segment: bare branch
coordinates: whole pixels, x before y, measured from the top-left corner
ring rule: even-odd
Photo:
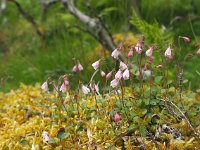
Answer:
[[[74,6],[74,1],[72,0],[61,0],[61,1],[65,7],[69,10],[69,12],[77,18],[82,22],[85,24],[89,25],[91,28],[97,27],[97,20],[92,18],[91,18],[83,13]]]
[[[167,98],[168,99],[163,99],[157,98],[158,100],[170,103],[173,107],[174,106],[185,119],[187,122],[189,126],[194,133],[197,138],[199,138],[199,135],[195,130],[191,124],[189,120],[177,105],[175,104]]]
[[[40,3],[42,8],[42,19],[45,20],[47,11],[48,11],[48,8],[52,5],[58,2],[58,0],[39,0]]]
[[[86,25],[88,25],[88,27],[91,32],[90,33],[94,36],[92,37],[97,37],[98,41],[106,48],[111,52],[116,48],[115,44],[112,39],[112,37],[108,31],[105,27],[105,25],[101,23],[103,21],[98,19],[100,18],[92,18],[89,16],[85,14],[78,9],[76,7],[74,4],[74,0],[61,0],[62,3],[67,10],[74,16],[79,20]]]

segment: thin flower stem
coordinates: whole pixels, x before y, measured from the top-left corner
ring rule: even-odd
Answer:
[[[126,109],[126,106],[124,102],[124,94],[122,82],[120,81],[121,95],[122,96],[121,101],[123,106],[125,110],[125,114],[127,119],[129,120],[129,117],[128,117],[125,107]],[[118,93],[118,92],[117,91],[117,93]]]
[[[52,84],[58,95],[59,100],[60,98],[61,103],[63,106],[63,107],[67,113],[67,109],[65,105],[64,106],[64,101],[61,91],[58,90],[55,85],[54,82]]]
[[[95,100],[96,106],[96,112],[98,115],[99,109],[98,108],[98,104],[95,92],[94,93]]]
[[[142,96],[144,96],[144,92],[142,80],[143,76],[142,71],[142,56],[141,54],[138,62],[139,72],[139,78],[140,84],[142,91]]]
[[[195,33],[194,30],[191,19],[190,14],[189,16],[189,21],[191,30],[196,42],[197,42],[197,38]]]
[[[105,95],[107,83],[107,77],[106,79],[103,92],[103,97]]]
[[[79,83],[81,82],[78,82],[78,86],[77,93],[75,92],[74,98],[77,105],[77,109],[79,118],[81,117],[80,114],[79,105],[80,107],[79,101],[78,103],[78,98],[80,85]]]

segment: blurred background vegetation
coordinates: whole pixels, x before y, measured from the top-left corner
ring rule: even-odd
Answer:
[[[33,84],[37,82],[44,82],[50,76],[55,77],[70,72],[74,64],[72,57],[78,59],[84,67],[84,80],[88,81],[93,71],[90,64],[95,60],[102,56],[107,56],[109,52],[104,49],[90,34],[79,30],[79,27],[84,28],[86,26],[65,10],[63,6],[59,1],[51,5],[45,13],[43,10],[39,0],[17,0],[23,8],[34,20],[37,23],[39,31],[44,35],[43,38],[37,35],[32,25],[21,14],[14,3],[8,1],[6,9],[0,13],[0,67],[1,91],[7,91],[18,87],[21,82],[27,84]],[[120,0],[76,0],[75,5],[83,12],[92,17],[101,17],[104,22],[112,34],[117,45],[123,42],[128,42],[128,44],[135,44],[140,36],[145,35],[148,44],[157,44],[163,53],[168,45],[175,41],[172,47],[176,50],[177,41],[179,35],[188,37],[193,41],[188,44],[181,42],[183,49],[180,59],[183,61],[189,53],[195,56],[191,59],[186,59],[187,63],[184,67],[184,77],[188,80],[187,85],[190,84],[193,89],[200,88],[200,58],[195,55],[197,50],[200,39],[200,0],[153,0]],[[169,63],[171,77],[175,74],[174,63]],[[105,68],[105,72],[109,70],[109,65]]]

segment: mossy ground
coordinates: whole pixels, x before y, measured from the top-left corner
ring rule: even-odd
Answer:
[[[47,93],[42,91],[39,84],[32,86],[27,86],[23,85],[17,90],[6,93],[0,93],[0,146],[2,150],[13,149],[11,150],[29,149],[34,145],[36,150],[41,149],[120,149],[124,148],[131,149],[158,149],[169,150],[176,149],[180,150],[185,149],[200,149],[200,140],[194,136],[193,132],[188,125],[185,119],[181,118],[178,122],[165,108],[165,104],[154,99],[138,99],[139,92],[137,88],[133,89],[127,88],[123,89],[124,94],[123,101],[115,92],[111,92],[105,95],[105,97],[99,96],[96,97],[98,102],[98,109],[96,108],[94,96],[86,96],[79,93],[74,99],[74,92],[64,94],[64,104],[67,109],[63,109],[63,105],[57,97],[57,94],[53,92]],[[199,93],[188,92],[183,94],[183,100],[185,108],[193,126],[198,133],[200,129],[200,119],[199,115],[200,97]],[[177,130],[184,138],[184,140],[176,139],[173,138],[173,133],[167,133],[162,130],[158,138],[154,138],[155,132],[165,124]],[[42,135],[43,131],[47,131],[49,135],[50,139],[47,143],[43,142]],[[115,111],[119,113],[121,117],[120,121],[116,123],[113,118],[113,115]],[[174,90],[171,90],[172,99],[174,103],[179,104]],[[75,100],[77,98],[79,106],[77,107]],[[178,115],[181,115],[172,108]],[[155,115],[159,116],[159,120],[156,116]]]

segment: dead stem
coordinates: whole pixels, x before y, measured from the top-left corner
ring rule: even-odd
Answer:
[[[167,102],[169,103],[177,109],[185,119],[187,122],[189,126],[194,133],[197,138],[199,138],[199,135],[195,130],[188,119],[178,106],[171,101],[167,98],[168,99],[165,99],[155,98],[162,101]]]

